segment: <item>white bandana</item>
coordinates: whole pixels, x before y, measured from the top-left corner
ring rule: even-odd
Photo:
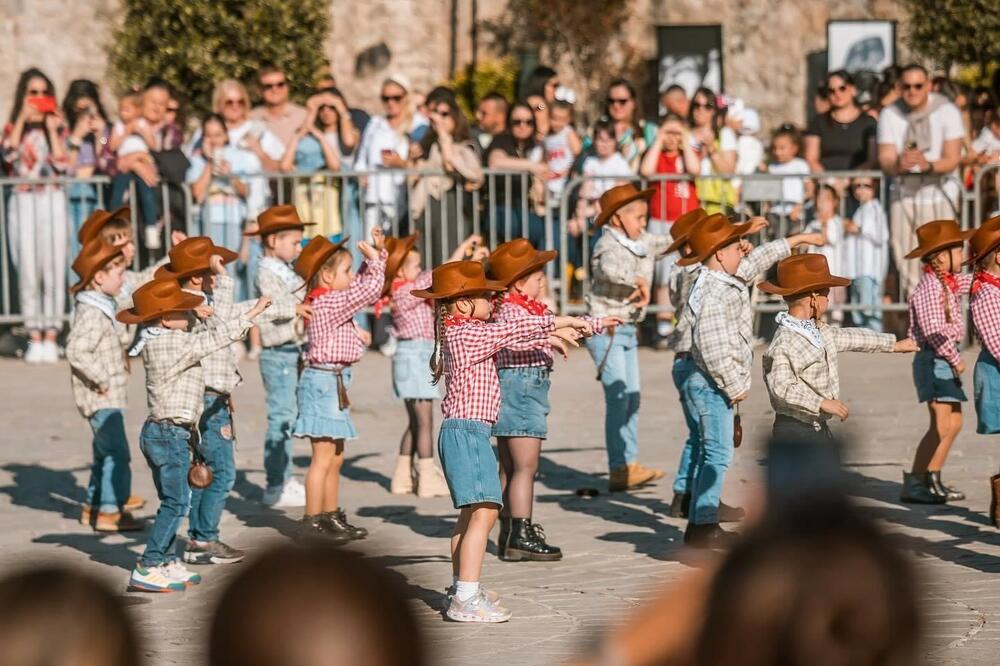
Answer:
[[[611,227],[607,227],[607,231],[624,247],[637,256],[641,257],[645,257],[648,252],[647,246],[638,239],[632,239],[618,229]]]
[[[142,328],[139,332],[139,336],[137,341],[128,353],[130,357],[138,356],[142,351],[148,341],[167,332],[170,329],[156,326],[148,326]]]
[[[704,280],[711,278],[733,286],[745,292],[747,288],[746,283],[735,277],[725,273],[703,267],[691,288],[688,298],[688,306],[694,315],[699,315],[702,302],[702,297],[701,292]]]
[[[300,276],[286,263],[274,257],[265,257],[260,258],[259,267],[273,271],[293,292],[303,286],[304,282]]]
[[[116,328],[121,325],[116,318],[117,308],[117,303],[113,297],[93,290],[87,290],[76,293],[75,299],[77,303],[89,305],[98,309],[110,319]]]
[[[776,317],[776,323],[780,326],[796,333],[806,338],[812,345],[818,349],[822,349],[824,345],[820,331],[813,320],[801,320],[792,316],[787,312],[781,312]]]

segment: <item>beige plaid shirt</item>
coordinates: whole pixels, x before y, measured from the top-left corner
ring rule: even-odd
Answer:
[[[242,377],[239,371],[237,358],[230,344],[211,353],[202,359],[201,364],[203,369],[205,388],[224,394],[231,394],[242,381]],[[233,302],[235,287],[233,279],[227,275],[217,277],[211,300],[214,314],[206,320],[198,320],[192,330],[195,334],[217,329],[228,321],[237,318],[252,307],[252,302],[238,303]],[[189,291],[195,295],[206,296],[203,292]]]
[[[822,348],[817,348],[806,336],[780,325],[763,359],[763,373],[772,406],[776,413],[785,415],[806,423],[816,423],[828,420],[831,415],[820,412],[820,403],[825,399],[839,399],[839,375],[837,363],[837,354],[844,351],[873,352],[892,352],[896,341],[894,335],[878,333],[864,328],[843,328],[833,327],[821,322],[818,327],[822,341]]]
[[[243,338],[252,324],[243,315],[215,327],[198,333],[176,330],[168,330],[148,340],[142,352],[146,375],[147,400],[150,418],[157,420],[168,420],[181,425],[192,425],[198,422],[203,406],[203,398],[206,385],[202,362],[215,351],[226,348],[233,342]]]
[[[71,384],[76,405],[83,416],[88,418],[100,409],[125,409],[127,402],[128,364],[126,354],[126,348],[130,340],[128,328],[122,324],[116,324],[100,308],[84,303],[77,303],[65,350],[71,369]]]
[[[306,293],[305,289],[294,291],[273,271],[263,266],[259,266],[255,280],[259,294],[272,298],[272,304],[268,309],[268,319],[259,321],[258,326],[261,332],[262,346],[273,347],[291,343],[301,345],[305,343],[304,327],[298,319],[295,310],[296,306],[301,303]]]
[[[127,269],[124,274],[124,280],[121,292],[117,298],[116,298],[119,310],[131,308],[133,306],[132,299],[132,295],[139,287],[153,279],[155,271],[160,267],[169,262],[169,256],[164,256],[160,260],[144,269],[139,271]]]
[[[616,315],[628,323],[641,322],[645,316],[645,308],[639,308],[626,300],[636,289],[636,279],[643,278],[652,287],[655,260],[662,255],[671,242],[669,237],[643,232],[639,239],[629,240],[624,233],[610,227],[605,227],[601,236],[595,245],[591,260],[592,282],[586,297],[589,315],[600,318]]]

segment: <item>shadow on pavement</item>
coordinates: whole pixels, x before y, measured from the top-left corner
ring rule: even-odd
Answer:
[[[57,513],[66,518],[78,520],[86,495],[86,489],[78,484],[73,472],[89,470],[89,467],[78,468],[66,470],[57,470],[35,464],[21,464],[11,463],[2,468],[13,475],[14,485],[0,487],[0,492],[9,496],[13,504],[37,510]]]
[[[267,527],[275,530],[287,537],[294,538],[298,535],[299,521],[288,516],[283,510],[267,506],[261,503],[262,491],[259,487],[249,481],[245,471],[237,470],[233,491],[227,498],[226,509],[248,527]]]
[[[381,486],[388,492],[390,488],[391,478],[377,471],[364,467],[357,464],[367,458],[378,458],[382,457],[375,453],[368,453],[351,456],[345,456],[344,462],[341,472],[344,477],[356,481],[362,481],[375,483]]]
[[[457,514],[449,517],[422,514],[417,512],[416,507],[409,505],[387,505],[379,506],[359,507],[355,513],[362,517],[377,517],[386,522],[407,527],[417,534],[427,537],[436,538],[450,538],[454,530]]]
[[[107,543],[104,539],[112,535],[96,532],[86,534],[79,534],[57,533],[42,535],[33,539],[33,543],[48,544],[70,547],[87,555],[91,561],[120,568],[127,572],[131,571],[134,567],[138,558],[137,553],[129,549],[133,546],[143,546],[145,542],[145,532],[118,533],[119,536],[124,536],[128,541],[124,543]]]

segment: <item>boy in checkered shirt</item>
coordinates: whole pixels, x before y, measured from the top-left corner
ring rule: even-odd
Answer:
[[[183,292],[175,279],[155,279],[141,287],[133,294],[133,307],[118,313],[118,321],[128,324],[142,325],[137,343],[128,353],[132,356],[142,355],[145,371],[149,415],[141,431],[140,446],[152,473],[160,504],[143,553],[132,572],[129,585],[133,590],[157,592],[183,591],[186,587],[200,582],[200,576],[191,572],[178,562],[174,550],[176,532],[188,509],[191,494],[187,476],[190,463],[189,446],[197,435],[198,424],[204,407],[205,379],[202,361],[216,351],[244,338],[254,318],[266,309],[271,302],[263,296],[250,310],[216,328],[211,328],[198,333],[190,332],[194,322],[194,310],[204,302],[203,296]]]

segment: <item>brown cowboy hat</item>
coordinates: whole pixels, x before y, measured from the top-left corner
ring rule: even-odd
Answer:
[[[823,254],[812,253],[791,256],[780,261],[777,265],[777,278],[775,282],[765,281],[758,284],[759,289],[766,293],[784,296],[790,296],[814,292],[827,288],[848,286],[852,280],[830,274],[827,258]]]
[[[159,278],[181,280],[191,277],[200,273],[211,269],[210,260],[213,255],[220,255],[224,264],[232,262],[238,258],[238,254],[224,247],[214,245],[213,241],[209,237],[200,236],[187,238],[176,245],[169,251],[169,262],[156,270],[154,277]]]
[[[307,226],[312,226],[317,223],[301,221],[295,206],[287,204],[273,206],[261,213],[257,218],[258,230],[254,232],[244,232],[246,236],[266,235],[287,230],[303,230]]]
[[[556,257],[557,251],[537,251],[528,239],[518,238],[502,244],[496,248],[489,258],[489,277],[504,284],[508,287],[518,280],[536,271]]]
[[[346,237],[337,243],[333,243],[324,236],[314,236],[302,251],[295,263],[294,270],[304,281],[307,286],[323,265],[331,256],[345,245],[350,238]]]
[[[703,219],[690,230],[687,241],[690,254],[677,260],[677,265],[686,266],[704,262],[709,257],[723,247],[739,239],[746,234],[752,225],[751,223],[737,224],[732,223],[726,216],[720,213],[716,213]]]
[[[931,221],[924,224],[916,229],[918,244],[912,251],[905,255],[906,259],[922,258],[939,251],[956,245],[961,246],[975,231],[962,232],[957,221],[948,219]]]
[[[201,296],[182,291],[176,279],[154,279],[140,287],[132,295],[133,307],[119,312],[117,316],[118,321],[127,324],[138,324],[150,321],[169,313],[189,311],[201,304],[205,299]]]
[[[75,293],[85,288],[99,271],[105,267],[111,260],[122,254],[121,249],[112,245],[99,237],[92,239],[85,244],[73,262],[72,267],[79,277],[79,281],[70,287],[70,292]]]
[[[111,212],[102,209],[98,209],[91,213],[78,230],[78,240],[81,245],[85,245],[91,240],[98,237],[102,229],[110,220],[115,219],[131,220],[131,210],[129,206],[123,206]]]
[[[478,261],[455,261],[443,264],[432,271],[432,283],[430,289],[424,290],[415,290],[410,293],[416,297],[428,299],[444,299],[479,293],[504,291],[506,287],[505,283],[486,279],[484,265]]]
[[[385,266],[385,282],[382,292],[383,297],[389,294],[392,288],[392,282],[408,254],[414,247],[419,237],[419,231],[402,238],[399,238],[390,236],[385,239],[385,246],[388,254]]]
[[[985,221],[972,235],[969,240],[970,246],[970,256],[965,263],[970,264],[977,262],[999,246],[1000,246],[1000,216],[995,216]]]
[[[649,188],[642,190],[637,189],[634,184],[628,183],[608,189],[600,198],[600,212],[594,223],[595,230],[607,223],[615,212],[622,207],[636,200],[643,199],[648,202],[657,191],[653,188]]]
[[[677,218],[670,227],[670,234],[673,241],[663,253],[667,254],[677,251],[686,243],[691,232],[696,224],[709,216],[703,208],[699,207],[686,212]]]

